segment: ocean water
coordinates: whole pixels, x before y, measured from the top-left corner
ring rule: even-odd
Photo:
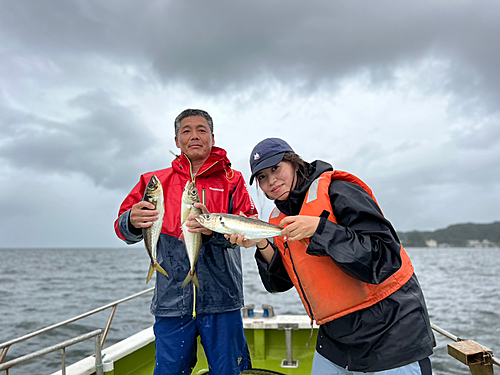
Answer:
[[[107,249],[0,249],[0,343],[70,318],[153,286],[155,281],[145,284],[149,260],[143,246],[136,245],[128,247]],[[474,340],[491,349],[500,357],[500,249],[449,249],[412,248],[407,249],[424,292],[431,319],[433,323],[461,338]],[[255,304],[257,309],[263,304],[272,304],[277,314],[301,314],[305,312],[295,290],[271,295],[262,287],[253,256],[253,250],[243,250],[244,291],[246,304]],[[13,346],[9,350],[6,361],[105,326],[111,310],[108,310]],[[151,292],[141,297],[118,306],[105,346],[109,346],[153,324],[153,318],[149,312]],[[435,332],[438,344],[431,358],[434,374],[470,374],[469,368],[447,355],[447,346],[451,341]],[[8,375],[25,374],[48,374],[60,369],[61,355],[59,351],[23,365],[12,368]],[[67,348],[67,365],[93,353],[95,343],[90,340]]]

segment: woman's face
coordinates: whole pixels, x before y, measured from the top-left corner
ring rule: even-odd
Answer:
[[[286,200],[290,191],[295,187],[296,180],[295,175],[295,170],[289,162],[283,161],[278,164],[278,165],[259,171],[256,176],[259,186],[269,199],[276,200],[274,199]]]

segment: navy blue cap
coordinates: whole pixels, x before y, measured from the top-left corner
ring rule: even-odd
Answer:
[[[257,144],[253,149],[250,156],[250,162],[251,172],[250,185],[252,185],[255,175],[260,171],[267,168],[275,166],[281,162],[286,152],[294,152],[288,143],[279,138],[266,138]]]

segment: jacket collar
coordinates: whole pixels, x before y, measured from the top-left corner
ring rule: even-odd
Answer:
[[[285,201],[275,200],[274,202],[277,208],[284,214],[288,216],[299,214],[304,200],[308,190],[313,181],[326,171],[333,171],[333,167],[331,164],[318,160],[310,163],[306,163],[308,170],[308,177],[302,185],[289,193],[288,197]]]
[[[224,170],[231,175],[231,164],[224,149],[214,146],[213,145],[211,152],[209,156],[196,175],[197,176],[203,175],[207,176],[219,171]],[[190,163],[188,159],[184,153],[180,153],[182,154],[172,161],[172,168],[178,173],[185,175],[190,179]]]

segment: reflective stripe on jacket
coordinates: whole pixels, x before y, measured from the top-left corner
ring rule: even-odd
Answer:
[[[307,247],[300,242],[287,242],[284,238],[274,237],[274,243],[278,248],[285,267],[292,281],[298,292],[307,312],[319,325],[373,305],[396,291],[410,279],[413,273],[413,266],[403,247],[401,245],[400,254],[402,264],[399,270],[378,285],[365,283],[351,276],[341,269],[330,257],[322,256],[313,256],[306,253]],[[328,220],[335,223],[337,222],[330,203],[329,188],[332,179],[341,180],[356,184],[362,188],[376,201],[370,189],[359,179],[350,173],[339,171],[333,171],[324,173],[311,184],[301,209],[300,215],[315,216],[328,215]],[[269,222],[278,225],[285,216],[276,208],[271,214]]]

